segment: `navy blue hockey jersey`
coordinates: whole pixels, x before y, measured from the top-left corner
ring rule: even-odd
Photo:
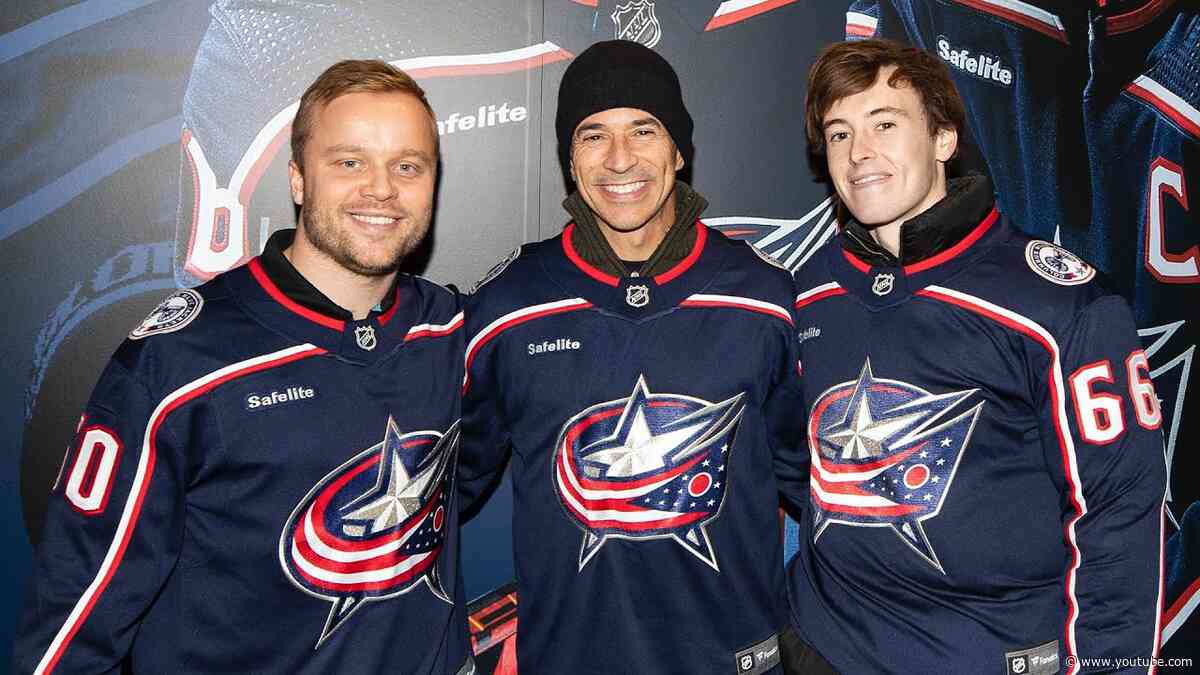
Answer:
[[[801,523],[801,546],[788,575],[792,609],[801,634],[841,672],[1074,673],[1079,666],[1071,658],[1148,658],[1158,651],[1165,477],[1161,438],[1162,414],[1125,300],[1100,288],[1093,267],[1051,243],[1022,236],[994,209],[958,244],[931,258],[903,267],[872,267],[844,249],[842,234],[798,272],[797,316],[811,464],[810,517]]]
[[[462,335],[457,296],[420,278],[401,276],[391,308],[357,321],[340,321],[305,308],[283,293],[257,259],[194,290],[175,292],[130,334],[111,360],[85,409],[54,491],[15,650],[16,672],[114,672],[128,655],[136,673],[455,673],[470,666],[459,569],[457,499],[454,489]]]
[[[879,36],[907,40],[931,50],[946,61],[968,105],[972,130],[979,138],[1003,208],[1030,235],[1057,240],[1098,267],[1113,288],[1131,303],[1163,407],[1170,486],[1168,531],[1173,533],[1189,506],[1200,500],[1196,463],[1186,449],[1196,444],[1198,413],[1196,352],[1200,337],[1196,308],[1200,303],[1200,218],[1188,199],[1188,184],[1196,182],[1200,164],[1200,14],[1196,3],[1161,0],[1115,0],[1088,2],[1069,0],[857,0],[847,14],[847,37]],[[1200,642],[1168,643],[1200,600],[1196,579],[1173,588],[1167,596],[1166,655],[1200,658]],[[1172,563],[1182,570],[1195,569],[1195,561],[1177,560]],[[1172,546],[1173,554],[1186,555],[1187,546]]]
[[[787,272],[761,260],[752,248],[699,225],[692,254],[672,269],[654,277],[613,277],[588,265],[573,251],[573,224],[558,237],[520,248],[467,303],[466,316],[467,351],[460,484],[468,500],[476,499],[512,458],[514,549],[520,598],[518,656],[521,672],[608,675],[623,673],[779,672],[775,636],[787,621],[775,471],[797,486],[805,483],[796,449],[801,442],[791,279]]]

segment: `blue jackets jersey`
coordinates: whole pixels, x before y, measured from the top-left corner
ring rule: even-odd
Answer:
[[[1076,672],[1068,657],[1149,657],[1156,652],[1159,634],[1165,474],[1160,429],[1162,417],[1127,304],[1094,281],[1095,270],[1063,249],[1019,234],[993,207],[958,243],[924,260],[900,266],[872,266],[843,248],[845,233],[823,248],[798,274],[797,320],[811,461],[810,517],[800,524],[800,551],[789,567],[789,586],[796,625],[805,638],[841,672],[970,672],[975,673]]]
[[[1195,353],[1200,334],[1194,308],[1200,300],[1200,242],[1196,207],[1188,201],[1188,184],[1196,182],[1200,149],[1200,15],[1194,3],[1126,0],[1104,2],[965,0],[888,0],[852,2],[847,17],[848,37],[876,35],[912,41],[942,56],[967,102],[971,126],[986,156],[1003,210],[1033,236],[1056,239],[1100,268],[1113,289],[1130,301],[1162,403],[1170,479],[1168,532],[1181,528],[1184,511],[1200,498],[1195,461],[1185,450],[1195,445],[1197,409]],[[1200,597],[1194,574],[1188,583],[1173,585],[1167,599],[1166,655],[1200,658],[1195,641],[1170,642]],[[1178,559],[1171,564],[1181,570],[1195,569],[1194,561]],[[1180,544],[1170,549],[1182,557],[1190,548]]]
[[[794,289],[788,273],[759,258],[752,248],[699,225],[692,253],[673,269],[653,277],[613,277],[587,264],[574,251],[572,224],[558,237],[522,247],[468,302],[466,316],[467,351],[460,484],[469,501],[477,498],[503,469],[510,453],[514,496],[514,550],[520,598],[518,656],[521,672],[579,674],[736,672],[740,652],[772,641],[787,621],[775,471],[795,486],[804,483],[796,450],[800,442],[795,339],[790,304]]]
[[[457,566],[457,501],[454,490],[462,322],[456,295],[419,278],[401,276],[391,308],[358,321],[339,321],[306,308],[285,295],[256,259],[193,290],[179,291],[162,303],[117,350],[86,406],[54,491],[16,646],[16,672],[117,672],[127,655],[135,673],[377,673],[456,673],[469,661],[464,606]]]

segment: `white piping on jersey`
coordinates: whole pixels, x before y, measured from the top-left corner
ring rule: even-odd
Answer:
[[[477,349],[488,339],[495,333],[502,331],[508,323],[513,322],[519,323],[533,318],[543,312],[552,312],[558,310],[581,309],[592,304],[584,298],[572,298],[521,308],[503,315],[490,323],[475,335],[469,342],[465,351],[465,363],[469,366]]]
[[[1126,87],[1127,91],[1152,105],[1177,122],[1193,135],[1200,138],[1200,111],[1172,91],[1148,76],[1142,74]]]
[[[388,581],[400,576],[422,563],[437,551],[436,550],[414,555],[390,567],[351,573],[333,572],[314,565],[306,559],[293,539],[292,546],[292,558],[303,571],[313,577],[329,583],[344,584],[372,583]]]
[[[1067,28],[1063,28],[1062,21],[1056,13],[1046,11],[1041,7],[1034,6],[1020,0],[959,0],[965,5],[988,5],[1020,14],[1034,20],[1060,32],[1067,32]],[[978,7],[982,10],[986,11],[984,7]]]
[[[850,27],[854,26],[862,29],[861,34],[866,35],[874,35],[877,28],[878,22],[877,18],[867,14],[859,12],[847,11],[846,18],[847,34],[851,34]],[[859,32],[855,32],[854,35],[859,35]]]
[[[720,306],[738,308],[774,316],[782,319],[790,324],[793,323],[791,316],[787,310],[775,304],[751,298],[716,294],[693,294],[681,302],[681,306],[703,307],[712,306]]]
[[[1066,411],[1061,356],[1057,341],[1044,327],[1027,317],[977,297],[948,288],[931,285],[916,293],[921,296],[950,303],[980,314],[1025,334],[1040,342],[1050,353],[1052,360],[1049,383],[1053,405],[1054,422],[1066,460],[1067,478],[1072,497],[1076,504],[1077,514],[1068,521],[1066,529],[1069,542],[1073,552],[1073,561],[1066,578],[1066,589],[1069,601],[1066,654],[1076,655],[1075,627],[1079,612],[1075,588],[1077,573],[1082,561],[1082,555],[1075,532],[1076,523],[1088,512],[1078,471],[1077,458]],[[1161,561],[1159,571],[1159,586],[1152,651],[1154,657],[1158,657],[1163,585]],[[1067,675],[1079,673],[1079,663],[1076,659],[1074,663],[1067,671]],[[1160,543],[1160,562],[1163,554]]]
[[[109,548],[94,579],[84,591],[34,671],[35,675],[49,673],[57,663],[72,637],[88,616],[97,597],[103,592],[120,563],[136,522],[142,500],[147,492],[156,450],[154,438],[159,427],[168,414],[187,401],[237,377],[295,360],[325,353],[324,349],[306,343],[241,361],[222,368],[186,384],[167,395],[154,410],[148,419],[137,467],[129,494]]]
[[[448,322],[444,324],[421,324],[412,326],[407,332],[404,340],[407,341],[421,337],[440,337],[451,333],[463,325],[464,313],[460,311]]]
[[[829,282],[812,288],[799,294],[795,301],[795,306],[799,307],[807,303],[816,299],[816,297],[826,293],[842,290],[840,284],[836,282]]]
[[[1200,578],[1182,594],[1176,605],[1178,609],[1174,615],[1170,617],[1162,632],[1162,644],[1166,643],[1200,605]]]

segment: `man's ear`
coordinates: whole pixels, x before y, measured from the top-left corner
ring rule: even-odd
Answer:
[[[676,146],[675,155],[675,170],[678,171],[682,169],[684,165],[684,159],[681,153]]]
[[[958,134],[956,129],[952,128],[940,128],[935,135],[935,156],[937,160],[944,163],[949,161],[954,155],[957,148]]]
[[[289,183],[293,202],[297,205],[303,205],[304,187],[304,180],[302,172],[295,160],[290,160],[288,164]]]

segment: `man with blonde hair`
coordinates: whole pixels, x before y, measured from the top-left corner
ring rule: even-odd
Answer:
[[[298,228],[273,234],[261,256],[194,289],[179,290],[161,303],[119,346],[82,414],[56,483],[15,650],[16,672],[117,672],[123,665],[136,673],[226,672],[252,673],[402,672],[440,675],[472,672],[457,561],[458,515],[454,488],[461,376],[461,315],[456,294],[397,269],[430,228],[438,157],[436,122],[422,90],[408,75],[380,61],[343,61],[328,68],[303,94],[292,130],[291,193],[300,210]]]

